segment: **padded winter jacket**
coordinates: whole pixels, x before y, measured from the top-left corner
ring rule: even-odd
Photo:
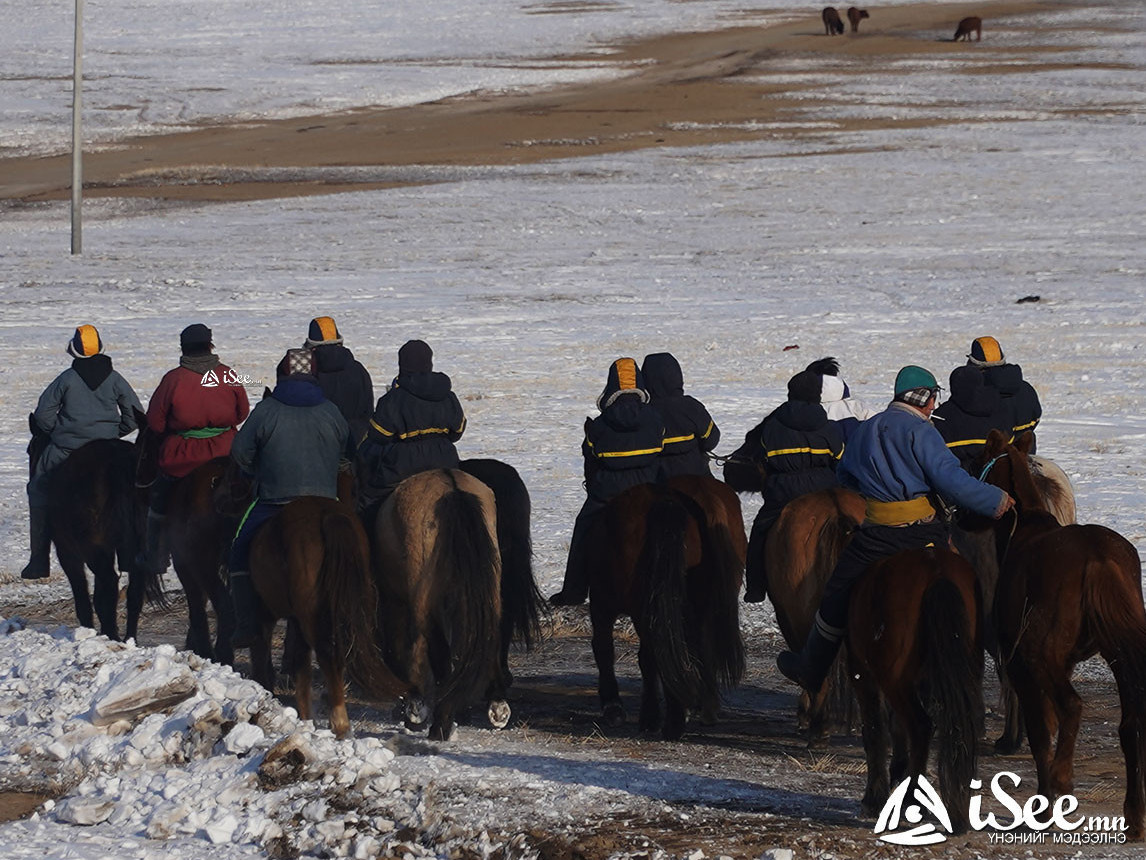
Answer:
[[[375,403],[372,380],[369,373],[363,365],[355,359],[352,352],[341,344],[325,344],[312,348],[315,359],[319,384],[326,398],[335,404],[349,424],[355,442],[359,443],[365,438]]]
[[[651,404],[660,415],[664,423],[664,437],[660,463],[663,478],[684,474],[712,475],[706,453],[716,448],[720,438],[720,432],[704,405],[698,400],[683,393],[683,374],[676,358],[667,352],[648,355],[642,365],[642,373]]]
[[[986,439],[992,429],[998,429],[1010,439],[1013,433],[1014,421],[1012,412],[995,388],[985,384],[984,375],[975,366],[963,366],[952,372],[950,379],[950,398],[934,410],[932,420],[949,449],[956,455],[964,469],[977,477],[974,467],[986,443]]]
[[[779,406],[763,420],[760,426],[760,444],[749,456],[763,463],[765,474],[763,494],[765,509],[778,510],[798,496],[835,486],[837,482],[835,472],[836,464],[845,449],[840,428],[829,420],[821,404],[790,400]]]
[[[1004,364],[983,368],[985,382],[999,391],[1004,403],[1008,405],[1012,412],[1014,423],[1011,431],[1016,437],[1027,431],[1034,431],[1041,418],[1042,410],[1038,395],[1032,385],[1024,380],[1021,367],[1015,364]],[[1030,453],[1036,453],[1033,446]]]
[[[596,418],[587,421],[582,453],[585,463],[586,487],[589,499],[605,503],[624,490],[637,485],[656,482],[660,473],[660,457],[664,444],[664,422],[659,412],[644,400],[645,392],[633,388],[615,397]]]

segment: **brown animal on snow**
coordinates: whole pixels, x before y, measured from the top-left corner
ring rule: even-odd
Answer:
[[[844,26],[838,11],[835,7],[825,7],[822,12],[822,17],[825,27],[826,35],[843,34],[844,30]]]
[[[847,12],[847,16],[851,26],[851,33],[858,33],[859,23],[862,20],[870,17],[868,12],[853,6],[848,8]]]
[[[971,34],[974,33],[977,41],[981,40],[981,29],[982,23],[979,17],[972,16],[963,18],[959,23],[952,41],[958,41],[961,39],[965,41],[971,41]]]

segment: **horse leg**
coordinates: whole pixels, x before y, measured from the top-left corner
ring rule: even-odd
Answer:
[[[271,652],[271,638],[273,630],[273,623],[268,624],[260,619],[259,623],[258,632],[250,648],[251,675],[254,680],[273,694],[275,687],[275,680]],[[300,707],[300,717],[302,712]]]
[[[184,647],[205,659],[214,659],[214,653],[210,637],[209,621],[206,608],[206,596],[199,584],[190,577],[178,576],[183,589],[188,608],[189,624]]]
[[[1000,697],[1003,705],[1005,722],[1002,735],[995,741],[994,748],[995,752],[1000,755],[1012,755],[1020,750],[1024,736],[1023,719],[1023,714],[1018,696],[1010,682],[1005,669],[999,664],[998,673],[1000,688]]]
[[[60,550],[57,546],[57,557],[71,587],[78,622],[80,626],[95,629],[92,601],[87,578],[82,558],[77,555]]]
[[[1072,793],[1073,781],[1073,758],[1081,719],[1082,701],[1070,682],[1068,674],[1064,672],[1052,693],[1058,718],[1058,732],[1054,755],[1049,774],[1051,787],[1055,797]]]
[[[452,735],[456,725],[455,716],[460,712],[468,716],[470,702],[460,700],[457,694],[437,697],[433,713],[434,718],[428,733],[429,740],[448,741]],[[427,640],[427,650],[430,670],[433,674],[435,688],[439,690],[443,687],[451,672],[451,657],[449,641],[444,631],[436,625]]]
[[[589,604],[593,631],[592,636],[592,650],[599,674],[598,689],[605,724],[614,727],[623,724],[625,720],[624,711],[620,701],[618,684],[615,673],[615,651],[613,633],[616,616],[599,610],[595,611],[600,605],[600,601]]]
[[[331,730],[337,738],[346,738],[350,732],[350,724],[346,708],[345,671],[345,658],[331,647],[332,642],[322,636],[315,646],[315,653],[326,683],[326,693]],[[311,671],[310,648],[306,648],[306,659],[295,665],[295,685],[296,697],[301,702],[304,694],[309,706],[311,679]],[[296,638],[302,643],[303,639],[300,633]],[[299,645],[299,652],[306,646]],[[301,687],[305,682],[305,690]]]
[[[125,635],[126,639],[137,640],[139,619],[141,614],[145,596],[145,574],[141,572],[129,571],[126,598],[126,630]],[[118,584],[118,575],[115,576]],[[115,573],[114,566],[111,571]]]
[[[883,704],[878,689],[874,683],[861,673],[855,676],[854,686],[861,713],[862,737],[866,760],[867,774],[866,790],[860,805],[865,815],[876,816],[885,804],[890,791],[887,760],[888,754],[888,731]]]
[[[1143,766],[1146,755],[1142,745],[1146,742],[1146,705],[1143,701],[1141,679],[1134,677],[1125,665],[1119,666],[1117,662],[1116,680],[1118,684],[1122,717],[1119,728],[1119,739],[1125,762],[1127,785],[1123,808],[1128,840],[1137,842],[1143,838],[1143,822],[1146,815],[1146,799],[1143,782],[1146,777]]]
[[[643,631],[647,635],[639,637],[638,662],[641,674],[641,698],[638,727],[641,732],[654,732],[662,727],[662,718],[661,703],[662,687],[655,657],[652,648],[645,644],[652,635],[650,631]],[[667,723],[663,724],[665,740],[677,740],[683,733],[683,717],[680,726],[672,726]],[[669,733],[675,733],[675,737],[669,737]]]
[[[98,558],[92,560],[90,566],[93,574],[94,588],[93,602],[96,616],[100,624],[100,633],[114,640],[119,639],[118,628],[118,614],[119,578],[114,563],[114,555],[100,553]]]
[[[1051,735],[1055,728],[1056,720],[1055,710],[1049,698],[1044,694],[1039,682],[1016,659],[1011,662],[1015,669],[1009,672],[1023,712],[1030,749],[1036,768],[1038,783],[1038,793],[1049,798],[1053,796],[1050,778],[1051,756]]]

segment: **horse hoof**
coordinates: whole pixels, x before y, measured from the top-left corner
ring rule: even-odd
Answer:
[[[400,717],[404,722],[407,728],[414,731],[424,728],[430,716],[430,712],[424,701],[418,696],[399,703]]]
[[[1013,755],[1019,751],[1021,744],[1002,737],[994,742],[994,753],[997,755],[1006,756]]]
[[[491,726],[496,729],[504,729],[508,724],[511,714],[511,710],[509,704],[503,700],[498,700],[489,702],[487,713]]]
[[[434,723],[431,727],[428,734],[428,740],[435,741],[447,742],[453,739],[456,733],[456,726],[452,721],[444,726],[439,723]]]
[[[611,703],[603,708],[603,721],[607,726],[615,727],[625,724],[625,712],[619,703]]]

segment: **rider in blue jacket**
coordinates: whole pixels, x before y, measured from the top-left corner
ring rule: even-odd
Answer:
[[[861,423],[848,444],[836,472],[841,484],[859,492],[867,502],[866,518],[855,531],[829,579],[810,634],[801,652],[782,651],[777,660],[779,670],[814,696],[821,687],[845,633],[850,592],[855,582],[872,563],[907,549],[949,545],[947,529],[928,497],[933,492],[977,513],[998,518],[1015,504],[1007,492],[969,476],[929,420],[937,401],[939,387],[932,373],[918,366],[908,366],[900,370],[895,381],[894,400],[885,411]]]

